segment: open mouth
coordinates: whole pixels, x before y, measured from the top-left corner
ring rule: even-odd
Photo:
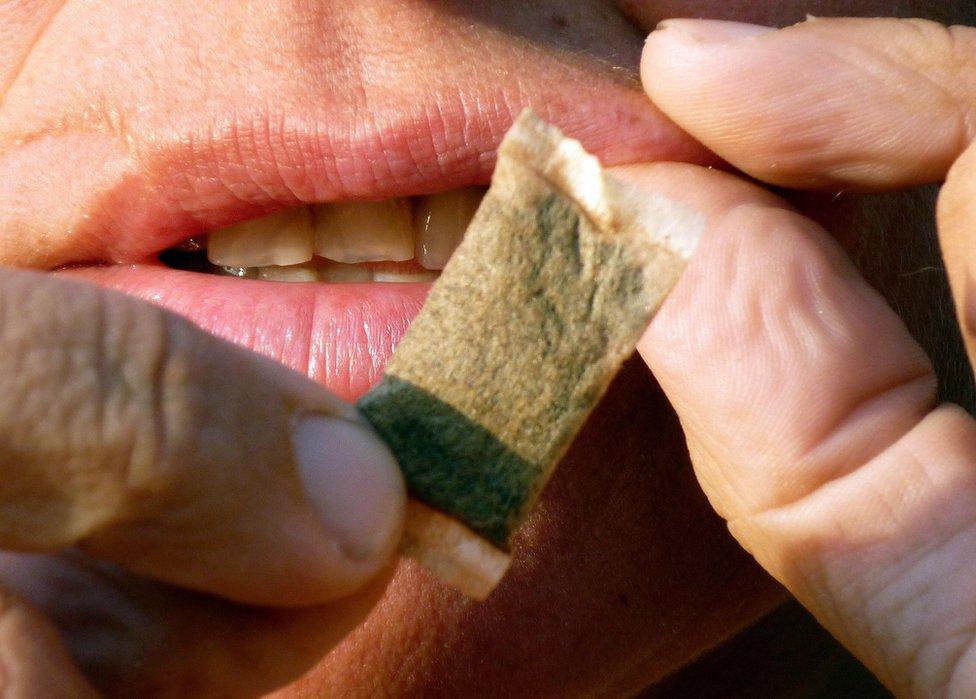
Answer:
[[[0,262],[14,266],[51,269],[154,302],[185,317],[206,331],[279,361],[347,399],[355,399],[379,379],[387,359],[424,302],[430,286],[456,246],[483,186],[490,180],[498,144],[522,108],[531,108],[611,165],[667,159],[711,164],[716,160],[650,103],[636,78],[641,36],[627,21],[607,15],[612,29],[588,28],[593,35],[581,45],[537,44],[533,35],[508,35],[508,21],[483,26],[469,19],[456,2],[434,8],[406,3],[397,23],[359,36],[347,47],[331,26],[272,60],[262,53],[271,46],[255,35],[256,52],[238,65],[209,43],[204,53],[213,63],[200,64],[197,50],[184,46],[187,62],[164,66],[159,77],[146,67],[126,80],[108,80],[105,101],[124,118],[106,124],[90,122],[88,96],[74,111],[74,93],[53,89],[45,111],[23,99],[24,132],[14,131],[0,157],[0,173],[14,190],[0,208]],[[551,20],[542,6],[524,11]],[[333,14],[347,15],[341,2]]]
[[[430,286],[457,247],[485,192],[485,187],[467,187],[423,196],[297,206],[197,235],[139,264],[71,268],[61,271],[150,300],[183,315],[210,332],[246,346],[307,375],[346,399],[354,400],[377,381],[390,354],[423,304]]]
[[[308,126],[267,130],[288,136],[280,143],[234,126],[210,148],[187,150],[181,141],[149,157],[130,180],[123,178],[111,195],[81,209],[95,211],[80,224],[61,226],[77,233],[40,261],[59,272],[139,297],[184,316],[204,330],[266,356],[310,378],[346,400],[355,400],[377,383],[393,350],[423,305],[431,285],[459,243],[491,175],[498,143],[524,102],[513,101],[503,110],[493,109],[491,100],[477,99],[460,111],[441,110],[439,122],[400,110],[390,123],[370,119],[349,138],[326,137]],[[652,108],[632,85],[594,82],[557,85],[537,110],[609,165],[660,160],[711,162],[713,157]],[[34,220],[43,202],[25,199],[21,220]],[[564,91],[592,92],[588,99],[567,100]],[[17,245],[13,250],[48,250]],[[322,123],[350,125],[333,119]]]

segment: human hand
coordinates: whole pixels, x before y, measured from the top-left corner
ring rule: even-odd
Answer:
[[[727,175],[685,166],[661,165],[624,170],[624,174],[706,211],[711,227],[686,275],[642,341],[639,350],[660,381],[682,420],[696,472],[712,503],[739,542],[899,695],[972,696],[976,689],[976,575],[976,423],[960,407],[937,404],[936,379],[927,358],[886,302],[862,280],[831,236],[772,195]],[[733,165],[764,182],[787,187],[838,190],[881,190],[946,179],[938,205],[939,234],[970,360],[976,351],[974,226],[976,210],[976,30],[915,20],[815,20],[770,34],[744,25],[680,20],[666,23],[648,39],[641,68],[646,91],[670,117]]]
[[[372,286],[362,296],[373,311],[357,314],[349,296],[308,283],[283,286],[130,264],[200,232],[298,203],[414,195],[488,182],[495,146],[516,113],[531,106],[609,164],[663,160],[711,161],[705,149],[660,115],[634,79],[645,34],[609,6],[619,5],[652,25],[665,13],[760,17],[787,23],[811,8],[811,0],[624,0],[608,4],[600,0],[372,2],[262,0],[243,7],[240,2],[31,0],[0,5],[0,263],[49,269],[70,265],[70,274],[153,300],[215,334],[263,353],[350,399],[367,387],[420,302],[408,284],[387,304]],[[471,603],[406,561],[371,616],[290,691],[296,694],[632,695],[704,654],[781,602],[783,593],[729,537],[692,478],[678,421],[645,367],[629,362],[562,463],[524,529],[510,573],[487,602]],[[869,210],[875,221],[905,222],[902,231],[883,240],[887,248],[926,250],[924,211],[907,195],[864,202],[845,196],[849,209],[831,231],[853,226]],[[200,654],[200,645],[167,643],[166,635],[133,634],[145,669],[168,652]],[[938,17],[965,17],[968,0],[914,0],[898,6]],[[813,0],[819,11],[876,14],[891,6],[886,0]],[[260,617],[247,633],[212,634],[212,652],[230,635],[227,657],[241,657],[241,643],[265,638]],[[925,275],[904,282],[893,273],[894,296],[929,284]],[[69,640],[78,616],[55,616],[74,651],[90,646]],[[182,618],[194,628],[206,628],[200,604]],[[251,653],[234,667],[243,684],[254,666]],[[175,615],[186,603],[160,607]]]
[[[258,2],[171,0],[166,2],[29,0],[0,5],[0,165],[0,264],[50,269],[150,299],[209,331],[301,372],[343,398],[354,398],[371,384],[424,296],[421,284],[330,285],[310,282],[277,284],[169,269],[154,260],[162,250],[225,224],[301,204],[421,195],[488,182],[498,141],[517,113],[529,106],[582,141],[606,163],[707,157],[704,149],[653,108],[635,79],[643,36],[626,20],[595,0],[380,2],[262,0]],[[520,537],[519,555],[499,589],[483,604],[467,600],[408,561],[400,567],[382,604],[333,653],[321,642],[322,663],[291,690],[298,694],[551,694],[634,693],[777,605],[783,594],[727,536],[693,480],[674,416],[644,368],[632,361],[562,466]],[[143,668],[180,646],[147,633],[140,636]],[[250,632],[233,634],[235,643],[269,636],[257,622]],[[78,616],[54,615],[68,638]],[[695,555],[679,554],[692,541]]]
[[[388,449],[361,424],[352,408],[309,380],[269,360],[207,334],[167,311],[121,294],[37,273],[3,270],[0,277],[0,525],[0,652],[5,692],[22,696],[83,696],[94,686],[110,694],[254,695],[279,687],[303,673],[365,616],[386,586],[403,516],[404,489],[399,470]],[[77,670],[38,606],[51,616],[88,679]]]

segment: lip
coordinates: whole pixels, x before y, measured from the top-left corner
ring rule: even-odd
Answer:
[[[522,106],[531,106],[609,164],[668,160],[711,163],[715,159],[654,108],[640,92],[610,80],[604,93],[590,89],[593,98],[573,100],[567,86],[555,86],[552,93],[520,101],[496,95],[465,101],[456,109],[441,109],[437,121],[423,105],[358,125],[351,114],[324,124],[297,123],[283,116],[273,126],[263,117],[225,126],[205,150],[192,145],[193,139],[178,139],[179,147],[158,149],[138,178],[127,177],[105,195],[74,237],[85,244],[65,246],[55,264],[75,264],[60,272],[141,297],[183,315],[206,330],[268,356],[307,375],[346,399],[354,400],[378,380],[387,359],[422,305],[430,284],[290,284],[236,279],[171,270],[154,261],[160,251],[203,231],[300,203],[415,195],[476,184],[486,184],[493,169],[497,145]],[[77,267],[78,257],[98,264]]]
[[[431,285],[427,283],[322,284],[318,283],[282,283],[228,278],[170,269],[156,265],[118,265],[63,270],[60,274],[82,279],[148,300],[187,317],[207,331],[254,350],[312,378],[346,400],[354,400],[378,380],[390,354],[422,306]]]
[[[483,95],[456,108],[441,108],[435,122],[427,105],[396,109],[382,120],[374,118],[363,124],[357,112],[329,114],[322,124],[261,113],[210,126],[215,133],[201,146],[192,138],[178,137],[173,147],[160,146],[141,169],[146,175],[126,178],[97,203],[94,213],[77,232],[76,237],[100,242],[85,260],[140,262],[193,235],[298,204],[420,195],[473,185],[487,185],[494,167],[497,146],[523,107],[506,95]],[[587,100],[574,103],[569,95],[542,95],[526,105],[579,141],[607,165],[666,160],[712,164],[716,159],[651,105],[644,96],[612,84],[612,97],[603,106]]]

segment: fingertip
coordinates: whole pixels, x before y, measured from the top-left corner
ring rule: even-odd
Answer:
[[[356,587],[374,577],[391,559],[400,540],[405,512],[406,494],[404,481],[397,462],[388,448],[366,425],[328,415],[306,414],[297,419],[292,431],[292,441],[298,473],[307,498],[321,521],[327,534],[337,545],[340,555],[337,564],[347,570],[334,572],[350,587]]]
[[[786,128],[781,121],[783,113],[789,115],[790,93],[781,91],[782,76],[773,66],[798,59],[787,45],[795,42],[771,27],[710,20],[676,19],[664,22],[647,38],[641,59],[641,78],[644,89],[653,102],[680,126],[718,155],[736,167],[754,175],[762,174],[763,163],[776,162],[775,167],[789,167],[788,153],[783,153],[785,139],[778,133],[773,135],[768,130]],[[803,73],[792,67],[788,72],[793,77]]]
[[[721,53],[723,45],[742,42],[776,31],[775,28],[760,25],[714,20],[670,19],[662,22],[646,39],[641,65],[641,75],[645,90],[653,97],[667,97],[671,90],[685,86],[690,90],[698,76],[696,66],[713,62],[717,50]]]
[[[717,20],[676,18],[662,21],[652,33],[649,38],[669,31],[672,39],[694,44],[725,43],[761,35],[776,31],[774,27],[738,22]]]
[[[640,71],[645,91],[662,111],[707,147],[739,169],[765,181],[790,187],[873,190],[938,181],[973,136],[964,125],[974,87],[965,63],[959,60],[976,41],[976,31],[960,31],[922,20],[879,19],[812,19],[781,30],[709,20],[668,20],[647,38]]]

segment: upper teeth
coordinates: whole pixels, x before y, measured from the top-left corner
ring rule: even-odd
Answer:
[[[417,203],[415,214],[415,229],[417,233],[416,248],[416,256],[419,263],[427,269],[442,269],[459,243],[481,201],[483,194],[479,188],[467,188],[421,197]]]
[[[405,261],[414,258],[414,239],[412,227],[410,200],[399,198],[381,201],[319,205],[313,206],[314,226],[314,252],[322,257],[349,264],[378,261]]]
[[[483,194],[483,189],[473,187],[418,198],[416,204],[406,197],[380,201],[313,205],[287,209],[256,219],[245,221],[211,232],[207,241],[207,257],[213,264],[225,267],[264,268],[257,276],[264,279],[289,280],[312,279],[315,269],[306,265],[317,255],[342,264],[387,261],[401,262],[414,259],[427,270],[442,269],[459,242]],[[362,273],[333,268],[332,277],[358,280]]]
[[[208,238],[207,258],[215,265],[241,267],[258,267],[276,265],[291,265],[311,261],[313,254],[311,218],[307,207],[298,207],[279,211],[261,218],[241,222],[212,232]]]

